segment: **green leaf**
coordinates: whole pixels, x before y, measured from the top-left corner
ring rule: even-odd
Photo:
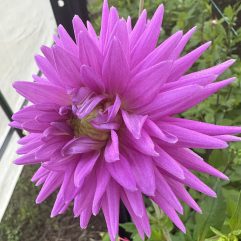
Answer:
[[[142,240],[139,235],[135,226],[133,223],[129,222],[130,223],[126,223],[120,224],[121,227],[125,229],[125,231],[126,231],[131,234],[131,239],[132,237],[133,241],[142,241]]]
[[[110,239],[108,233],[101,233],[101,240],[104,241],[110,241]]]
[[[133,241],[142,241],[142,240],[139,235],[140,234],[136,234],[132,236]]]
[[[223,195],[225,199],[226,203],[227,218],[231,218],[235,212],[239,197],[239,191],[236,191],[238,190],[231,188],[233,189],[227,188],[223,188],[222,191]]]
[[[200,241],[204,241],[206,237],[207,238],[211,236],[210,226],[219,229],[221,228],[224,222],[225,218],[225,214],[226,206],[221,190],[221,186],[219,181],[217,181],[215,191],[216,189],[217,194],[217,198],[216,199],[212,198],[213,199],[206,197],[205,199],[201,204],[201,209],[202,207],[203,214],[196,214],[196,224],[195,228],[194,233],[195,240]]]
[[[236,209],[234,213],[229,222],[229,224],[231,228],[231,230],[236,230],[241,229],[241,193],[240,191],[239,199],[237,204]]]
[[[133,223],[129,222],[130,223],[124,223],[120,224],[121,227],[125,229],[125,231],[129,232],[130,233],[136,233],[137,231],[135,225]]]
[[[236,236],[240,236],[241,234],[241,228],[240,230],[236,230],[231,233]]]
[[[225,237],[225,235],[218,230],[211,226],[210,228],[213,233],[221,237]]]

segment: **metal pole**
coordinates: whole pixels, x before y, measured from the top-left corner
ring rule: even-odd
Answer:
[[[50,0],[50,1],[53,11],[57,25],[62,24],[71,37],[74,39],[74,33],[72,25],[72,20],[74,16],[74,15],[78,15],[82,20],[85,25],[87,23],[86,22],[89,18],[89,16],[87,8],[87,0]]]
[[[13,114],[13,112],[11,108],[3,95],[1,91],[0,92],[0,104],[7,117],[8,117],[9,121],[11,121],[11,118]],[[15,129],[19,136],[19,137],[23,137],[24,136],[22,131],[18,129]]]

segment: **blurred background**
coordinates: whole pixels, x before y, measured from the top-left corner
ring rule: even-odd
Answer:
[[[15,151],[17,147],[18,133],[8,127],[8,118],[3,109],[3,99],[8,104],[8,110],[15,112],[25,104],[24,99],[17,95],[11,86],[14,80],[32,80],[32,74],[38,74],[38,69],[34,62],[34,55],[39,53],[40,45],[52,46],[52,37],[56,31],[57,23],[61,23],[71,32],[71,19],[74,14],[78,14],[85,20],[89,19],[99,32],[102,0],[20,0],[0,0],[0,101],[0,210],[0,241],[75,241],[108,240],[104,221],[101,215],[92,219],[87,230],[80,230],[78,219],[74,219],[70,210],[62,216],[53,219],[49,217],[55,196],[39,206],[34,203],[38,190],[30,181],[32,175],[36,168],[28,166],[23,168],[11,164],[16,157]],[[145,7],[151,17],[158,4],[163,3],[165,7],[165,13],[160,42],[176,31],[181,29],[185,32],[194,26],[199,27],[183,53],[187,52],[204,42],[211,40],[213,44],[193,67],[192,71],[199,70],[219,63],[231,58],[236,59],[236,63],[220,79],[232,76],[238,77],[236,82],[182,115],[187,118],[225,125],[241,125],[241,0],[145,0]],[[203,215],[195,213],[185,205],[185,212],[182,219],[187,228],[187,235],[180,233],[163,214],[152,204],[147,202],[152,230],[152,237],[147,240],[158,241],[241,241],[241,143],[233,143],[227,150],[204,151],[196,150],[210,163],[230,177],[230,182],[225,182],[203,175],[198,175],[219,194],[217,199],[211,199],[191,190],[191,193],[203,210]],[[138,17],[139,0],[109,0],[109,4],[118,7],[121,16],[126,17],[131,16],[133,26]],[[134,241],[141,241],[134,227],[130,222],[122,225],[125,230],[129,232]]]

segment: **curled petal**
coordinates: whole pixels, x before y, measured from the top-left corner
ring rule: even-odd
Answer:
[[[111,137],[109,139],[105,148],[104,156],[106,161],[109,162],[114,162],[118,160],[119,160],[119,145],[118,136],[114,130],[111,130]]]

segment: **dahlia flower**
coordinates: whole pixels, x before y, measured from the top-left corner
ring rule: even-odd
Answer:
[[[163,5],[159,6],[151,20],[147,20],[145,9],[133,28],[130,17],[126,20],[119,17],[115,7],[109,9],[107,1],[104,1],[100,34],[98,36],[89,21],[85,26],[77,15],[73,19],[74,41],[62,26],[58,26],[58,36],[54,37],[55,44],[50,48],[45,46],[41,48],[44,56],[36,55],[36,61],[43,74],[43,77],[33,76],[34,82],[17,81],[13,85],[17,92],[26,98],[31,104],[13,115],[11,126],[22,129],[28,132],[27,136],[19,140],[20,147],[16,153],[23,155],[14,161],[18,165],[36,164],[41,165],[31,180],[38,186],[43,185],[35,202],[39,204],[57,190],[58,194],[51,213],[52,217],[65,212],[72,202],[74,217],[80,217],[80,228],[86,228],[92,214],[96,216],[101,209],[104,215],[111,240],[115,240],[118,232],[120,200],[124,203],[141,237],[150,236],[151,232],[147,214],[142,197],[147,197],[155,202],[180,230],[185,232],[185,228],[178,215],[183,213],[182,201],[198,212],[201,212],[200,208],[187,191],[186,186],[212,197],[216,196],[215,192],[194,175],[192,171],[203,172],[225,180],[229,178],[208,164],[198,155],[190,149],[194,148],[217,149],[227,148],[229,141],[237,141],[241,139],[232,135],[241,132],[241,127],[219,126],[181,118],[176,115],[196,105],[220,89],[233,82],[234,78],[213,83],[234,61],[230,60],[213,67],[193,73],[185,74],[192,65],[209,46],[210,42],[204,44],[183,56],[179,56],[194,32],[195,28],[184,34],[180,30],[157,46],[164,10]]]

